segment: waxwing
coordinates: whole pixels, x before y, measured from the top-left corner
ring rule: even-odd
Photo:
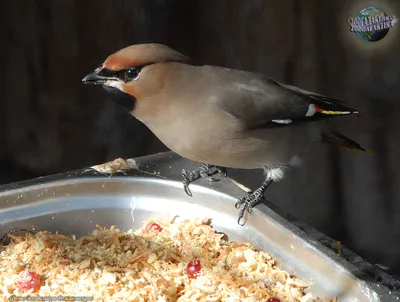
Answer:
[[[194,65],[189,58],[166,46],[158,44],[141,44],[127,47],[109,56],[102,65],[83,79],[83,83],[100,85],[114,95],[115,101],[126,109],[129,113],[142,122],[170,149],[183,157],[203,164],[194,171],[183,170],[183,182],[186,193],[191,196],[189,184],[200,177],[215,180],[212,176],[218,172],[226,176],[226,168],[249,169],[264,168],[265,178],[260,188],[237,200],[236,207],[240,209],[238,223],[243,224],[243,218],[246,211],[250,213],[253,206],[262,201],[266,189],[273,182],[281,180],[290,168],[299,164],[302,155],[313,143],[326,142],[356,150],[364,150],[359,144],[339,133],[326,130],[324,121],[328,118],[360,113],[338,100],[278,82],[261,74],[238,70],[206,65]]]

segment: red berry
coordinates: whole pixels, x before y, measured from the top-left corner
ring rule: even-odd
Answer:
[[[153,223],[148,224],[146,227],[146,232],[149,233],[158,233],[162,231],[164,229],[161,226],[156,223],[153,222]]]
[[[278,298],[272,297],[274,298],[270,298],[266,301],[269,302],[280,302],[280,299]]]
[[[200,273],[201,269],[201,264],[199,260],[193,260],[189,262],[187,266],[187,271],[188,277],[192,279],[196,279]]]
[[[18,287],[23,291],[28,291],[32,289],[35,291],[36,290],[40,288],[40,276],[34,272],[30,271],[21,271],[19,274],[19,278],[17,282]]]

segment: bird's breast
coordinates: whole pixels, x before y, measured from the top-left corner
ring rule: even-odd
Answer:
[[[213,154],[220,148],[222,134],[223,128],[219,125],[198,117],[195,115],[170,119],[162,123],[156,122],[145,123],[149,128],[167,147],[181,156],[194,161],[201,162],[209,162]]]

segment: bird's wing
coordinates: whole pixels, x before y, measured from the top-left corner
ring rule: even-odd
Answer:
[[[301,89],[297,87],[282,84],[276,81],[258,74],[226,70],[219,80],[218,88],[214,89],[211,101],[221,109],[237,118],[248,127],[283,126],[303,122],[313,121],[336,116],[358,113],[359,112],[344,105],[341,101]]]

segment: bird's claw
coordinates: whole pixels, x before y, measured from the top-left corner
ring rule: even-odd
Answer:
[[[206,179],[211,182],[216,182],[221,180],[213,177],[212,178],[213,175],[218,174],[223,175],[221,176],[225,177],[227,176],[227,172],[225,168],[221,167],[214,166],[205,164],[204,167],[199,167],[201,168],[199,169],[204,168],[200,173],[200,176]]]
[[[200,176],[204,178],[210,182],[215,182],[219,181],[219,179],[213,178],[212,175],[210,175],[204,172],[202,172],[201,171]]]
[[[191,197],[192,197],[192,194],[190,189],[189,188],[189,184],[200,176],[194,171],[192,172],[188,170],[184,169],[182,171],[182,175],[183,179],[182,182],[184,186],[184,190],[187,195]]]
[[[190,189],[189,188],[188,184],[184,184],[184,190],[187,195],[191,197],[193,196]]]
[[[235,207],[237,209],[241,209],[239,210],[238,219],[238,224],[242,226],[245,224],[244,218],[246,210],[250,215],[252,212],[253,207],[260,203],[261,203],[264,198],[263,191],[259,189],[255,191],[243,197],[242,197],[236,202]]]
[[[225,177],[227,176],[227,173],[225,168],[215,166],[207,164],[204,164],[195,170],[191,171],[184,169],[182,171],[183,183],[186,194],[192,197],[192,194],[189,188],[190,183],[202,177],[206,179],[211,182],[215,182],[220,180],[212,177],[212,176],[218,173],[219,173]]]

